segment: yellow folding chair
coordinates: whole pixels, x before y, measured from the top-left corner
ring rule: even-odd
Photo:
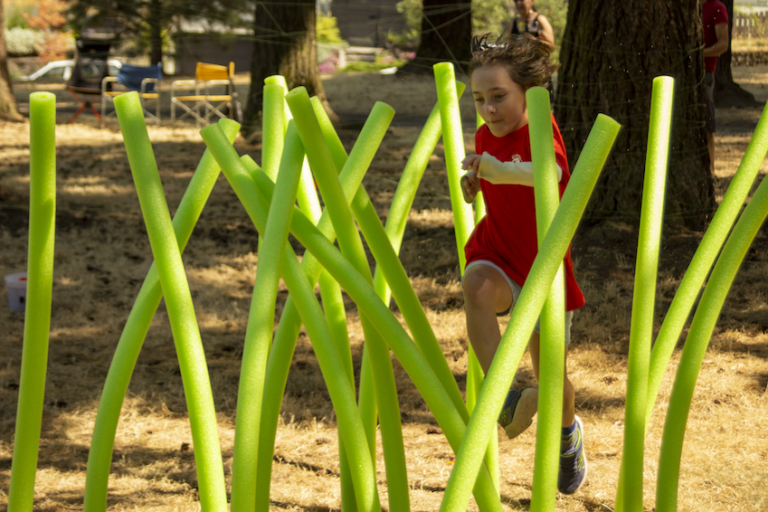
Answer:
[[[229,117],[223,110],[225,106],[232,112],[236,111],[236,96],[233,79],[234,75],[234,63],[230,62],[229,66],[197,62],[195,80],[181,80],[173,81],[171,85],[171,123],[190,115],[195,118],[197,128],[201,124],[209,124],[211,116],[215,115],[221,118]],[[194,86],[195,95],[177,95],[179,88],[188,91],[190,84]],[[225,94],[213,94],[212,88],[225,86]],[[185,111],[177,120],[176,116],[176,106]]]

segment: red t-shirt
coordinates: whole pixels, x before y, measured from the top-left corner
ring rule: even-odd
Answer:
[[[481,178],[480,183],[487,210],[487,214],[476,226],[465,247],[466,264],[478,260],[487,260],[497,265],[518,285],[523,286],[538,251],[534,194],[533,187],[505,184],[495,185]],[[503,137],[494,137],[484,124],[475,134],[476,154],[486,152],[503,162],[507,161],[530,162],[531,157],[529,129],[527,125]],[[570,311],[585,305],[584,297],[575,280],[569,246],[565,258],[566,310]],[[553,117],[554,144],[557,163],[563,172],[559,185],[561,198],[570,177],[564,145],[560,132]]]
[[[705,1],[702,5],[704,33],[704,39],[705,47],[709,47],[713,45],[717,42],[717,38],[715,26],[719,24],[728,23],[728,19],[727,10],[724,4],[717,0]],[[705,68],[706,72],[715,72],[718,56],[713,57],[705,57]]]

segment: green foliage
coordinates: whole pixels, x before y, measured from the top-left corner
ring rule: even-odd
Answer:
[[[489,32],[498,36],[515,15],[514,5],[511,0],[472,0],[472,13],[473,31],[476,35]],[[401,0],[396,6],[399,13],[404,14],[408,29],[400,34],[390,33],[388,38],[392,43],[417,41],[421,29],[422,7],[422,0]],[[555,35],[556,46],[559,46],[565,28],[568,3],[564,0],[535,0],[536,11],[546,17],[552,25]]]
[[[19,28],[29,29],[30,27],[23,14],[27,14],[29,15],[33,13],[33,9],[31,5],[8,5],[5,9],[5,28],[9,29],[18,27]]]
[[[342,38],[337,23],[337,19],[332,16],[326,16],[321,14],[316,17],[316,38],[318,43],[333,45],[342,45],[346,42]]]
[[[5,30],[5,40],[8,53],[12,55],[32,55],[36,54],[36,48],[45,42],[45,35],[42,31],[18,27],[14,27]]]
[[[346,67],[338,71],[349,72],[377,72],[383,69],[394,67],[401,67],[407,63],[407,60],[384,60],[377,58],[375,62],[359,61],[351,61]]]

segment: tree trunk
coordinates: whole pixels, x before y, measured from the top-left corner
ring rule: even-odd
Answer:
[[[5,42],[5,24],[3,2],[0,0],[0,119],[15,121],[20,121],[24,118],[20,115],[13,91],[8,69],[6,43]]]
[[[606,219],[616,219],[634,224],[639,223],[647,146],[652,80],[659,75],[673,76],[676,82],[665,209],[665,218],[668,223],[683,224],[692,229],[701,229],[706,226],[715,208],[713,180],[710,174],[705,127],[705,105],[703,48],[703,32],[699,0],[681,0],[676,2],[629,0],[618,2],[603,2],[599,0],[570,0],[567,24],[562,45],[555,112],[569,156],[569,165],[573,168],[598,113],[609,115],[623,126],[585,213],[585,219],[594,222]]]
[[[150,65],[155,65],[162,62],[162,27],[165,20],[163,15],[163,11],[160,0],[151,0],[150,5],[150,19],[148,20],[150,31],[150,42],[151,46],[150,53]]]
[[[411,74],[433,74],[433,64],[444,61],[450,61],[455,65],[457,74],[462,71],[465,75],[471,55],[470,46],[472,34],[471,0],[424,0],[420,42],[414,59],[400,69],[398,73]]]
[[[740,87],[733,79],[731,67],[732,59],[732,37],[734,18],[734,0],[720,0],[726,7],[728,14],[728,35],[729,41],[728,50],[719,56],[715,73],[715,84],[714,95],[717,107],[753,107],[760,104],[755,99],[753,94]]]
[[[264,78],[278,74],[284,76],[290,89],[300,86],[305,86],[310,96],[318,96],[332,120],[339,120],[328,104],[318,70],[315,25],[315,0],[299,0],[292,2],[280,3],[276,2],[264,4],[260,2],[256,4],[254,28],[254,47],[251,68],[251,85],[245,110],[242,130],[246,136],[259,129],[260,122],[259,115],[262,110]]]

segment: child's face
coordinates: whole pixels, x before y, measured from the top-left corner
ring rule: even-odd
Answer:
[[[474,70],[471,77],[471,87],[477,111],[495,137],[502,137],[528,124],[528,118],[524,91],[521,86],[512,80],[504,67],[500,65],[489,65]]]

